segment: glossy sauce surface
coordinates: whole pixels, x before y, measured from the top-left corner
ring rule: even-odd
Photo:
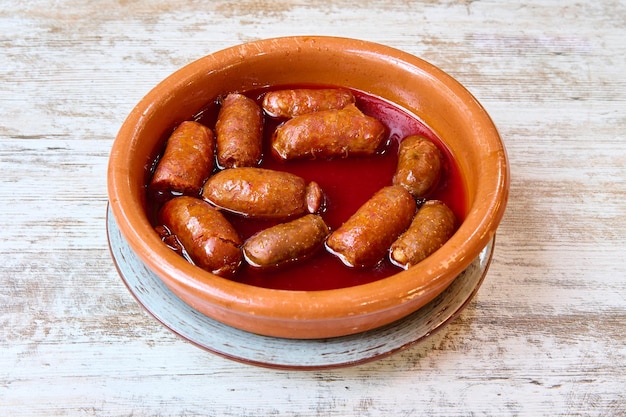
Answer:
[[[427,199],[441,199],[452,209],[460,223],[466,214],[465,192],[458,166],[439,138],[416,117],[381,99],[354,91],[357,100],[356,105],[366,114],[377,118],[388,128],[388,140],[378,154],[370,157],[352,157],[341,159],[329,159],[281,161],[271,154],[270,138],[275,127],[283,121],[265,116],[263,159],[260,166],[264,168],[287,171],[319,184],[324,192],[325,202],[321,215],[331,230],[336,229],[379,189],[391,184],[396,167],[398,146],[402,138],[417,134],[425,136],[438,145],[443,155],[441,179],[437,188]],[[401,271],[384,258],[375,268],[349,268],[322,247],[311,257],[277,269],[260,270],[244,263],[233,280],[261,287],[291,290],[322,290],[346,287],[368,283]],[[244,240],[262,229],[274,225],[276,221],[263,221],[224,213]],[[193,118],[213,129],[220,105],[213,103]],[[157,198],[148,199],[148,213],[156,213],[160,205]],[[246,94],[260,104],[264,93],[269,90],[260,90]]]

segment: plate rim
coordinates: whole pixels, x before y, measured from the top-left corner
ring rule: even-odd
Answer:
[[[401,324],[409,324],[420,312],[440,302],[450,288],[456,283],[456,278],[444,291],[423,307],[404,317],[381,327],[350,335],[317,339],[292,339],[261,335],[232,327],[202,314],[184,302],[170,290],[165,285],[139,258],[131,249],[118,227],[108,202],[106,214],[106,228],[109,251],[115,267],[122,281],[135,300],[145,311],[162,325],[180,338],[203,350],[224,358],[244,364],[267,368],[283,370],[320,370],[350,367],[382,359],[403,351],[417,344],[422,342],[450,324],[471,302],[482,285],[491,264],[495,247],[495,233],[477,258],[473,260],[468,269],[472,267],[475,263],[479,264],[476,281],[472,288],[455,308],[423,334],[381,352],[369,355],[363,355],[359,358],[336,362],[311,364],[281,363],[253,358],[226,352],[213,347],[199,341],[184,332],[165,318],[152,306],[147,304],[146,300],[138,289],[133,286],[122,270],[122,264],[132,262],[117,253],[120,249],[112,238],[112,233],[118,233],[121,242],[133,257],[133,261],[141,265],[159,284],[165,295],[182,303],[204,319],[214,323],[217,328],[225,328],[232,332],[240,333],[245,337],[252,339],[271,341],[280,344],[282,341],[286,348],[290,345],[299,345],[300,349],[307,345],[322,343],[327,346],[340,341],[366,337],[370,337]]]

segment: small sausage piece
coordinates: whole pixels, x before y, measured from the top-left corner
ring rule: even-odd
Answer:
[[[219,165],[224,168],[255,166],[260,162],[262,153],[263,123],[262,111],[255,101],[241,94],[231,93],[223,99],[215,127],[217,142],[217,160]]]
[[[227,219],[216,209],[206,202],[197,198],[186,196],[180,196],[172,199],[165,203],[159,213],[159,219],[176,237],[194,264],[214,274],[227,278],[233,276],[241,264],[242,260],[242,253],[240,247],[242,242],[237,232]]]
[[[346,157],[352,155],[373,155],[379,148],[385,136],[385,127],[378,119],[363,114],[353,103],[340,110],[333,110],[321,111],[294,117],[277,127],[272,137],[272,149],[277,156],[284,160],[303,158],[313,159],[317,158]]]
[[[400,143],[397,168],[393,180],[393,184],[404,186],[415,198],[423,198],[436,187],[440,177],[442,156],[440,151],[434,143],[423,137],[415,135],[406,138]]]
[[[249,217],[273,219],[281,219],[300,216],[306,213],[316,213],[320,208],[323,201],[323,194],[318,184],[314,182],[307,183],[304,179],[296,175],[286,172],[254,167],[243,167],[223,170],[214,175],[205,183],[202,195],[206,200],[218,207]]]
[[[455,230],[456,224],[456,219],[454,214],[443,202],[436,200],[431,200],[424,203],[420,208],[411,223],[407,231],[400,236],[392,245],[390,251],[390,259],[392,263],[405,269],[415,265],[430,255],[438,249],[451,237]]]
[[[348,266],[362,267],[373,266],[382,260],[387,253],[392,242],[396,240],[399,235],[407,229],[415,213],[416,204],[412,196],[401,186],[389,186],[383,188],[376,193],[353,214],[347,221],[329,236],[326,245],[330,252],[338,256]]]
[[[244,258],[252,265],[258,267],[275,267],[310,257],[314,253],[323,246],[324,241],[330,231],[320,215],[309,214],[286,223],[282,223],[258,232],[247,240],[243,246]]]
[[[341,88],[331,88],[309,89],[287,89],[268,92],[264,97],[262,104],[263,109],[270,117],[282,117],[289,118],[309,113],[320,111],[341,109],[350,104],[355,102],[355,98],[351,91]]]
[[[213,133],[210,129],[199,123],[192,121],[183,121],[169,137],[163,154],[157,165],[149,186],[151,191],[157,193],[177,193],[193,195],[198,195],[203,184],[213,170],[215,141]]]

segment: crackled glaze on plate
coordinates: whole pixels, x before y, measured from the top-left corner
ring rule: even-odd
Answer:
[[[301,369],[320,369],[353,365],[377,359],[404,349],[424,339],[449,322],[467,305],[478,289],[485,276],[493,253],[494,239],[484,248],[480,254],[453,282],[447,289],[429,303],[407,317],[382,327],[353,335],[323,339],[289,339],[263,336],[234,328],[207,317],[187,304],[170,291],[154,273],[145,266],[125,241],[109,209],[107,215],[107,229],[110,249],[121,278],[137,301],[156,319],[176,334],[204,349],[227,358],[255,365],[276,368]]]

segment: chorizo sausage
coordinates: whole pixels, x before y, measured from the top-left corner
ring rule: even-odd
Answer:
[[[416,203],[408,191],[402,187],[391,185],[383,188],[376,193],[366,202],[344,223],[327,238],[326,246],[330,252],[336,255],[348,266],[361,267],[373,266],[385,258],[391,244],[409,225],[415,213]]]
[[[263,109],[269,116],[278,118],[280,117],[289,118],[309,113],[320,111],[342,109],[347,105],[355,102],[355,98],[351,91],[343,88],[329,88],[311,89],[303,88],[301,89],[288,89],[272,91],[268,92],[264,97],[262,104]]]
[[[320,215],[309,214],[289,222],[278,224],[263,230],[250,237],[243,245],[244,258],[252,265],[258,267],[273,267],[307,258],[323,246],[324,241],[329,233],[328,227]]]
[[[223,277],[229,277],[233,276],[241,264],[243,258],[240,246],[242,242],[237,232],[227,219],[216,209],[202,199],[186,196],[182,196],[171,199],[164,204],[159,213],[159,221],[167,227],[176,237],[194,264],[210,272]]]
[[[213,170],[215,141],[213,133],[209,128],[197,122],[191,121],[183,121],[169,137],[163,154],[157,165],[149,185],[151,191],[155,193],[176,193],[194,195],[198,195],[203,184]]]
[[[364,114],[352,103],[342,109],[321,111],[297,116],[288,120],[276,128],[271,139],[272,150],[280,159],[287,160],[303,158],[313,159],[317,158],[346,157],[352,155],[373,155],[379,148],[385,136],[385,126],[377,119]]]
[[[440,151],[434,143],[427,139],[417,135],[406,137],[400,144],[398,158],[397,168],[393,178],[393,184],[404,186],[415,198],[423,198],[436,187],[440,177],[442,156]]]
[[[390,249],[390,259],[392,263],[405,269],[415,265],[430,255],[442,246],[453,235],[456,225],[456,218],[453,212],[443,202],[436,200],[429,200],[422,205],[415,216],[406,232],[403,233],[392,245]]]
[[[248,217],[276,219],[295,217],[308,213],[314,213],[319,210],[323,202],[323,194],[318,184],[314,182],[307,183],[303,178],[287,172],[253,167],[243,167],[223,170],[214,175],[205,183],[202,193],[203,198],[217,207]]]
[[[255,101],[241,94],[231,93],[223,99],[215,126],[217,145],[217,162],[221,167],[226,168],[249,166],[255,166],[260,162],[262,153],[263,127],[262,111]]]

